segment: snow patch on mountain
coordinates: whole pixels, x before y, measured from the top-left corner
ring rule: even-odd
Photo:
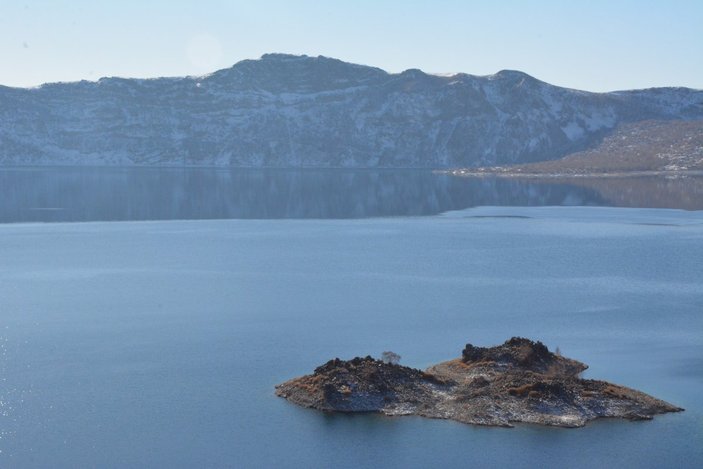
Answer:
[[[552,86],[519,71],[504,70],[486,77],[460,73],[444,76],[412,69],[393,75],[378,68],[346,63],[334,58],[268,54],[257,60],[246,60],[204,76],[148,79],[103,78],[95,82],[53,83],[30,89],[0,87],[0,164],[202,165],[265,167],[459,167],[517,163],[554,159],[595,145],[618,124],[649,119],[703,119],[703,91],[678,88],[592,93]]]

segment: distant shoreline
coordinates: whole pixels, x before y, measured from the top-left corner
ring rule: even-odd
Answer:
[[[617,171],[601,172],[524,172],[519,170],[504,168],[496,168],[492,169],[488,168],[477,168],[475,169],[463,169],[443,170],[437,171],[437,173],[463,177],[491,177],[514,178],[537,179],[559,179],[616,178],[655,177],[674,177],[678,178],[683,177],[703,177],[703,170],[670,170]]]

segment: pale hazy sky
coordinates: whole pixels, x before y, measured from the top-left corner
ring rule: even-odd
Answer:
[[[397,72],[414,67],[430,72],[464,72],[483,76],[504,69],[519,69],[552,84],[597,91],[658,86],[686,86],[703,89],[703,0],[691,0],[473,1],[360,0],[352,1],[270,0],[235,1],[123,0],[119,1],[79,0],[0,0],[0,84],[11,86],[32,86],[53,81],[95,80],[103,76],[146,77],[204,74],[270,52],[329,56]]]

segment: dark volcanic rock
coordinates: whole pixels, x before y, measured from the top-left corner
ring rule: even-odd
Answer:
[[[473,424],[511,426],[515,421],[569,427],[583,426],[587,421],[603,417],[618,417],[636,420],[649,419],[656,414],[684,410],[638,391],[602,381],[581,379],[577,375],[588,367],[584,364],[552,353],[541,343],[522,338],[512,338],[500,346],[484,347],[466,346],[461,358],[434,365],[425,372],[399,365],[387,363],[368,357],[349,360],[334,359],[315,369],[314,373],[282,383],[276,387],[276,394],[300,405],[326,411],[355,412],[379,412],[388,415],[419,415],[434,418],[445,418]]]
[[[314,374],[289,381],[277,387],[277,395],[291,399],[301,405],[328,411],[363,412],[372,412],[384,408],[387,413],[410,413],[401,409],[431,401],[434,390],[447,387],[435,377],[419,370],[395,364],[385,363],[368,356],[347,361],[336,358],[315,369]]]
[[[462,353],[462,360],[468,364],[484,362],[492,362],[495,366],[514,367],[541,373],[564,375],[575,375],[587,369],[587,365],[573,360],[564,358],[549,352],[547,347],[539,341],[535,342],[528,339],[513,337],[500,346],[492,347],[476,347],[471,344],[467,344]]]

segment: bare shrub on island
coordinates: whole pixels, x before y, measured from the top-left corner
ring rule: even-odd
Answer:
[[[389,364],[396,365],[398,364],[401,358],[401,356],[391,351],[384,351],[381,356],[381,360],[385,363]]]

